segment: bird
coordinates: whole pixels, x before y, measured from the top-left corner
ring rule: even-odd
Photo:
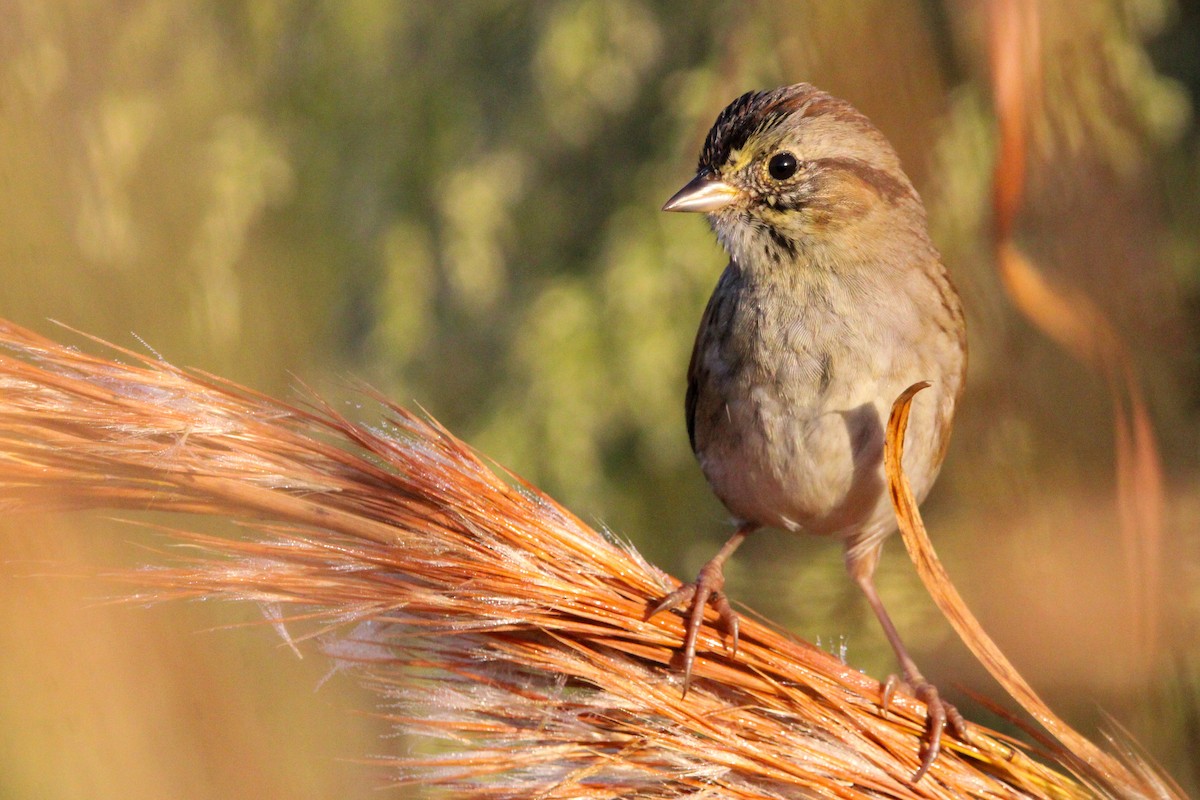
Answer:
[[[729,259],[701,317],[687,373],[685,405],[688,438],[707,482],[735,519],[736,531],[697,576],[649,608],[645,618],[682,606],[687,611],[683,651],[684,695],[688,690],[706,605],[712,602],[736,658],[738,620],[724,592],[723,565],[750,533],[767,527],[840,539],[848,573],[866,597],[900,663],[902,680],[929,708],[915,782],[934,764],[945,728],[965,740],[965,721],[916,668],[876,589],[874,576],[884,541],[898,528],[882,471],[886,424],[891,405],[908,387],[926,380],[930,385],[913,403],[902,464],[918,503],[929,493],[945,456],[967,365],[966,327],[961,300],[929,235],[925,208],[887,138],[853,105],[807,83],[742,94],[718,115],[701,148],[696,176],[666,202],[664,211],[704,213]],[[892,678],[882,691],[885,709],[899,680]]]

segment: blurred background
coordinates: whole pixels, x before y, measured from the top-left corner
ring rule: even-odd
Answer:
[[[596,0],[524,2],[0,0],[0,315],[57,338],[74,338],[51,320],[279,395],[294,396],[293,375],[333,398],[351,398],[350,377],[363,378],[403,404],[419,404],[462,437],[675,574],[690,578],[731,530],[689,453],[682,411],[685,370],[700,313],[725,260],[701,218],[658,213],[661,203],[692,176],[702,137],[723,105],[745,90],[808,80],[855,103],[889,136],[926,201],[934,236],[967,303],[972,367],[948,462],[924,511],[934,542],[973,610],[1049,703],[1089,734],[1111,713],[1193,794],[1200,788],[1200,461],[1200,141],[1194,113],[1200,85],[1200,3],[1163,0],[1069,0],[1036,6],[1043,79],[1031,113],[1026,191],[1015,238],[1053,284],[1090,297],[1128,344],[1160,445],[1167,501],[1152,604],[1136,601],[1116,505],[1113,404],[1107,382],[1064,352],[1013,308],[995,272],[990,191],[997,138],[984,3],[937,0],[769,3]],[[361,759],[407,750],[375,716],[376,698],[336,675],[314,650],[298,660],[251,608],[194,603],[144,607],[109,603],[123,590],[79,574],[161,560],[161,539],[100,515],[7,517],[0,545],[0,798],[374,798],[389,776]],[[727,569],[732,597],[881,679],[895,669],[889,649],[831,543],[769,532],[753,537]],[[897,540],[879,570],[880,589],[923,669],[975,720],[1004,724],[967,698],[968,691],[1003,699],[930,604]]]

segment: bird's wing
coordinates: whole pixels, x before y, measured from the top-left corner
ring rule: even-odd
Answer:
[[[695,419],[701,384],[706,383],[706,376],[701,373],[706,369],[703,363],[702,352],[707,346],[715,331],[712,318],[722,304],[722,285],[728,281],[735,269],[732,261],[720,278],[716,288],[710,298],[700,321],[687,372],[687,386],[685,398],[685,413],[689,442],[694,453],[696,452]]]

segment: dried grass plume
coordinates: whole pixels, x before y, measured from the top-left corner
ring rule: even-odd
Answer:
[[[532,798],[663,798],[690,795],[739,798],[1087,797],[1098,790],[1033,760],[1017,744],[975,726],[970,745],[948,740],[928,776],[913,785],[925,715],[921,703],[899,694],[886,712],[879,708],[880,684],[815,648],[747,618],[736,658],[728,657],[711,615],[701,637],[692,690],[684,700],[673,663],[683,631],[678,615],[642,621],[647,604],[675,582],[627,546],[589,528],[548,497],[511,475],[500,473],[438,424],[374,397],[382,412],[378,424],[354,422],[315,398],[297,406],[127,350],[115,349],[115,359],[93,356],[0,320],[0,507],[6,512],[98,508],[199,513],[241,522],[227,538],[173,531],[189,554],[131,575],[141,598],[225,597],[257,603],[300,636],[317,636],[325,653],[384,697],[397,730],[431,742],[424,754],[394,757],[397,779],[440,787],[448,797]]]

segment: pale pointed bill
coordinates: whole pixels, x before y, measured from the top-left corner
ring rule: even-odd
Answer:
[[[729,184],[703,174],[698,175],[668,200],[662,208],[663,211],[686,212],[698,212],[705,213],[717,210],[731,203],[738,196],[738,191]]]

